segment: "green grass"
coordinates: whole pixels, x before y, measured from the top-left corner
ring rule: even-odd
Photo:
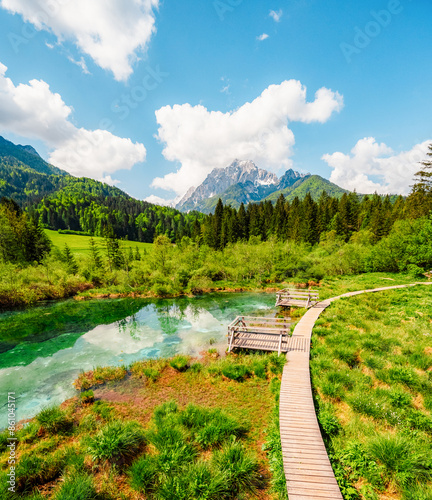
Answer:
[[[285,358],[261,353],[240,353],[224,357],[204,356],[199,362],[188,358],[191,366],[198,365],[199,369],[173,370],[168,359],[143,361],[126,368],[131,375],[108,387],[109,394],[116,395],[113,401],[105,401],[102,390],[93,404],[82,404],[80,395],[64,404],[65,409],[47,408],[18,433],[17,496],[11,495],[0,485],[0,498],[25,498],[59,500],[77,499],[122,500],[126,498],[170,499],[245,500],[258,497],[285,500],[279,434],[272,422],[272,413],[280,384],[280,374]],[[222,376],[222,370],[231,364],[246,367],[251,375],[241,383]],[[8,470],[7,452],[0,449],[0,484]],[[262,443],[267,440],[272,427],[272,443],[264,449]],[[152,380],[148,375],[152,369],[158,375]],[[67,432],[62,431],[64,421],[68,422]],[[274,478],[278,474],[279,490]],[[82,374],[91,379],[92,373]]]
[[[427,498],[432,495],[432,419],[430,399],[432,392],[432,364],[431,323],[432,289],[424,285],[410,288],[362,295],[337,301],[322,314],[313,334],[311,357],[311,374],[317,402],[318,416],[341,490],[346,500],[382,498],[380,495],[391,494],[394,499]]]
[[[90,255],[90,246],[89,244],[91,237],[87,236],[70,234],[61,234],[56,231],[45,229],[44,231],[50,239],[55,247],[62,251],[64,250],[66,243],[75,255]],[[137,246],[142,257],[144,251],[148,252],[152,250],[153,246],[151,243],[145,243],[123,240],[120,244],[126,249],[132,248],[134,252]],[[104,253],[106,247],[104,238],[95,236],[93,238],[101,253]]]
[[[127,422],[115,421],[107,424],[94,436],[88,441],[88,451],[93,461],[98,462],[108,461],[113,462],[133,456],[137,452],[144,442],[144,434],[140,425],[135,422]]]

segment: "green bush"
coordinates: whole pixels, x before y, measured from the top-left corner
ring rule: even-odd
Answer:
[[[180,372],[186,371],[188,369],[189,365],[190,359],[188,356],[182,355],[177,355],[169,362],[170,366],[176,370]]]
[[[144,434],[140,425],[135,422],[120,422],[116,421],[105,425],[94,437],[90,438],[88,445],[88,451],[91,456],[93,461],[116,461],[120,459],[127,458],[137,452],[144,441]]]
[[[323,404],[319,409],[318,418],[320,424],[324,432],[328,436],[333,436],[338,434],[342,428],[340,423],[334,412],[332,405],[327,404]]]

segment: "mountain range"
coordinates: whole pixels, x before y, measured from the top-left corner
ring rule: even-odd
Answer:
[[[305,174],[289,169],[280,177],[257,166],[250,160],[236,160],[226,168],[214,168],[199,187],[191,187],[181,200],[177,202],[174,208],[182,212],[198,211],[207,214],[213,212],[218,200],[237,208],[242,204],[267,200],[275,203],[281,194],[290,201],[296,197],[303,198],[309,192],[316,201],[324,190],[332,197],[341,197],[346,191],[318,175]],[[0,136],[0,196],[12,198],[23,206],[37,205],[42,199],[50,196],[61,197],[64,192],[107,197],[116,197],[133,200],[128,194],[117,188],[88,178],[77,178],[43,160],[32,146],[16,145]],[[145,202],[146,207],[151,205]]]
[[[220,197],[224,204],[229,204],[236,209],[243,203],[257,202],[268,200],[275,202],[281,194],[291,201],[296,197],[303,198],[308,192],[316,201],[324,190],[331,196],[340,197],[347,191],[334,184],[318,175],[303,174],[290,169],[286,171],[282,177],[278,178],[275,174],[259,168],[250,160],[236,160],[226,168],[216,168],[208,175],[202,184],[197,187],[191,187],[183,197],[176,203],[175,208],[182,211],[196,210],[205,213],[213,212]]]

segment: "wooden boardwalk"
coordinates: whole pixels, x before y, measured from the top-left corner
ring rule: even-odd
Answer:
[[[417,284],[401,285],[347,293],[321,302],[310,308],[297,325],[289,342],[287,356],[288,362],[285,366],[283,373],[280,394],[280,407],[279,411],[282,452],[289,500],[339,500],[343,499],[332,469],[321,434],[314,407],[309,371],[310,341],[313,327],[320,314],[335,300],[360,294],[414,286]]]

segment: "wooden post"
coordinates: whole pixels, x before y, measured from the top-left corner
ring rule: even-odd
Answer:
[[[234,328],[232,327],[230,328],[231,332],[231,335],[230,342],[228,350],[228,352],[231,352],[233,342],[234,338]]]
[[[278,352],[278,356],[280,356],[281,352],[282,343],[282,339],[283,331],[281,331],[279,342]]]

